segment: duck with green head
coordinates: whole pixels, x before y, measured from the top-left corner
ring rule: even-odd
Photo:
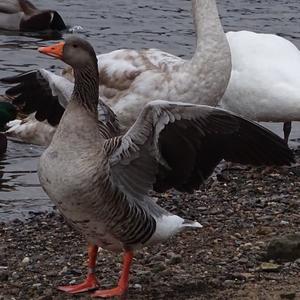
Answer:
[[[6,153],[5,152],[7,148],[7,140],[6,135],[2,132],[5,130],[5,126],[8,122],[13,120],[15,119],[17,115],[17,111],[16,107],[12,104],[8,102],[6,102],[0,101],[0,154]]]

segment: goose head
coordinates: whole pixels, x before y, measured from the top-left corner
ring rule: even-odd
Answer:
[[[61,60],[75,69],[83,69],[87,66],[92,64],[97,66],[97,61],[96,54],[92,46],[88,42],[83,39],[76,36],[72,36],[65,39],[65,41],[46,47],[41,47],[37,50],[42,53]]]
[[[42,47],[37,50],[42,53],[61,60],[72,67],[74,71],[75,84],[71,100],[71,102],[77,102],[82,104],[87,109],[96,115],[99,95],[99,77],[97,59],[96,54],[92,46],[86,41],[76,36],[70,36],[63,42],[46,47]]]

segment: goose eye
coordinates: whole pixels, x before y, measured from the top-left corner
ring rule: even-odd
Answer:
[[[73,48],[77,48],[78,47],[76,43],[75,45],[74,43]]]

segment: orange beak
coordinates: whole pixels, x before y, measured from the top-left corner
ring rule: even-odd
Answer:
[[[63,58],[63,50],[65,43],[66,42],[61,42],[50,46],[37,48],[39,52],[50,56],[53,57],[61,59]]]

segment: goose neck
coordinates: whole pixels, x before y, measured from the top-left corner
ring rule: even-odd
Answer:
[[[87,65],[82,68],[78,69],[74,68],[74,74],[75,82],[72,100],[79,103],[86,109],[94,113],[97,113],[97,109],[99,94],[99,76],[97,67],[91,65]]]

